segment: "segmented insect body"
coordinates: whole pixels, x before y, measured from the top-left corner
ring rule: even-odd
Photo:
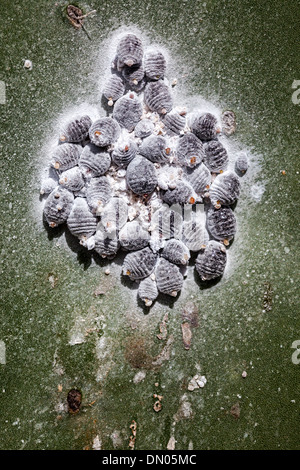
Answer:
[[[85,183],[81,170],[78,166],[77,166],[65,171],[60,175],[59,184],[65,188],[73,192],[77,192],[79,191],[84,187]]]
[[[127,202],[123,198],[119,197],[114,197],[106,204],[101,213],[101,222],[107,232],[118,232],[125,224],[127,220],[128,216],[128,209]]]
[[[150,276],[140,281],[138,289],[138,297],[144,302],[146,306],[151,306],[158,296],[159,294],[156,283],[155,279],[152,278],[152,276]]]
[[[193,169],[186,172],[185,176],[187,180],[193,188],[196,193],[200,195],[202,195],[206,193],[209,189],[211,182],[211,174],[209,170],[204,163],[201,163],[200,165]]]
[[[191,126],[193,132],[200,140],[204,141],[208,141],[216,138],[217,134],[217,130],[219,130],[217,127],[217,119],[213,114],[209,113],[205,113],[196,117]]]
[[[172,95],[170,89],[163,81],[159,80],[159,81],[147,83],[144,92],[144,99],[145,103],[152,112],[156,112],[160,114],[165,114],[171,111],[173,106],[173,100]]]
[[[236,128],[236,117],[234,112],[229,110],[222,112],[221,120],[222,124],[222,129],[225,135],[229,136],[233,134],[235,132]]]
[[[142,64],[141,64],[130,67],[126,66],[122,69],[122,74],[129,86],[135,86],[143,80],[145,73],[144,74],[144,69]]]
[[[51,193],[57,186],[58,184],[57,180],[54,179],[50,177],[48,177],[44,179],[43,178],[40,189],[40,194],[43,195],[47,195]]]
[[[122,97],[125,91],[125,86],[122,80],[118,75],[114,74],[109,77],[109,78],[106,82],[103,89],[103,94],[108,101],[108,105],[111,106],[113,105],[115,101]]]
[[[114,164],[122,168],[126,168],[136,155],[138,150],[137,144],[133,140],[128,137],[126,137],[118,140],[116,144],[112,153],[112,159]]]
[[[175,189],[169,189],[162,193],[162,200],[169,205],[177,204],[181,204],[194,203],[195,199],[193,196],[193,190],[189,183],[183,180],[179,180],[176,185]]]
[[[91,126],[89,131],[89,135],[91,142],[95,145],[99,147],[106,147],[110,145],[116,141],[119,137],[120,133],[120,127],[117,121],[110,117],[105,117],[97,120]]]
[[[55,227],[67,221],[67,219],[72,209],[74,198],[73,193],[64,188],[57,187],[50,193],[45,202],[43,213],[46,220],[50,227]]]
[[[111,187],[109,182],[106,176],[99,177],[92,177],[87,188],[86,194],[87,202],[92,213],[97,214],[97,216],[108,201],[109,201],[112,195]]]
[[[139,121],[135,127],[134,132],[136,137],[139,138],[143,139],[151,135],[154,130],[154,123],[149,119],[143,119]]]
[[[205,154],[202,142],[197,138],[195,134],[190,132],[179,138],[177,146],[177,156],[179,163],[183,166],[187,167],[192,168],[200,164],[205,156]]]
[[[102,148],[95,145],[89,142],[84,148],[80,156],[79,162],[79,166],[83,172],[86,177],[96,177],[101,176],[105,174],[109,168],[111,164],[111,158],[109,153]]]
[[[130,91],[116,102],[114,108],[113,114],[113,118],[118,122],[121,127],[126,128],[128,132],[132,132],[137,124],[140,120],[143,113],[143,109],[142,104],[137,96],[134,92]]]
[[[118,251],[120,246],[118,238],[116,233],[107,233],[100,222],[97,227],[96,233],[94,237],[94,251],[98,254],[103,258],[113,259],[116,255]]]
[[[204,144],[205,155],[204,160],[205,164],[211,172],[216,173],[224,172],[227,168],[229,159],[227,152],[225,148],[220,141],[216,140],[212,140]]]
[[[236,159],[235,164],[235,168],[238,175],[241,175],[245,173],[248,169],[248,158],[246,153],[244,152],[242,153],[240,153]]]
[[[167,129],[172,132],[176,134],[180,134],[183,129],[185,128],[186,122],[186,112],[184,111],[171,110],[169,113],[165,114],[163,121],[164,124]]]
[[[215,178],[211,186],[210,193],[210,198],[213,205],[217,208],[223,205],[231,205],[236,202],[240,194],[240,182],[238,177],[235,173],[230,171],[226,171]]]
[[[119,236],[120,243],[123,248],[129,251],[136,251],[146,247],[149,243],[150,236],[148,231],[144,228],[139,220],[132,220],[134,221],[127,222],[120,231]]]
[[[222,241],[226,244],[233,238],[236,232],[236,218],[231,208],[226,206],[219,209],[212,208],[208,210],[206,219],[207,225],[208,230],[213,237],[217,240]]]
[[[162,240],[167,240],[173,238],[181,238],[181,233],[183,220],[182,213],[182,209],[180,205],[174,206],[171,208],[165,205],[160,208],[156,210],[152,216],[151,223],[151,235],[155,238]]]
[[[119,70],[126,65],[129,67],[142,63],[143,55],[143,46],[141,41],[135,34],[129,33],[122,38],[119,42],[117,48],[117,66]]]
[[[51,166],[57,170],[64,171],[69,169],[77,165],[79,160],[82,149],[81,145],[70,143],[66,143],[64,144],[58,145],[52,154],[51,162]]]
[[[137,155],[130,163],[127,168],[126,178],[128,186],[134,193],[141,196],[151,194],[157,186],[157,179],[156,170],[153,163],[146,159],[145,157]]]
[[[171,239],[167,241],[166,242],[162,251],[162,257],[163,257],[172,263],[181,265],[185,265],[188,264],[190,258],[190,254],[189,250],[185,244],[180,240],[175,239]]]
[[[149,50],[145,52],[144,59],[144,64],[145,74],[148,79],[152,80],[156,80],[163,79],[166,72],[166,60],[162,52],[158,50]]]
[[[149,247],[147,247],[140,250],[131,252],[127,254],[124,260],[123,265],[123,274],[128,276],[132,280],[136,280],[143,279],[149,276],[153,271],[156,264],[157,258],[157,254],[152,251]]]
[[[68,217],[67,221],[67,225],[71,234],[79,238],[80,239],[84,238],[88,238],[93,235],[96,231],[98,220],[91,212],[85,198],[77,197],[74,202],[72,209]]]
[[[202,281],[216,279],[222,276],[226,267],[227,255],[226,249],[224,245],[214,240],[210,240],[206,247],[200,251],[196,259],[195,267]]]
[[[89,128],[90,128],[92,124],[92,119],[87,115],[86,115],[75,118],[62,127],[59,138],[60,142],[64,142],[77,143],[83,142],[88,136],[89,132]]]
[[[154,163],[161,163],[168,162],[171,150],[167,145],[167,141],[163,136],[157,135],[151,135],[145,138],[139,148],[139,153],[145,157],[149,160]]]
[[[200,215],[193,213],[191,217],[187,217],[187,219],[183,221],[182,228],[182,234],[181,238],[182,242],[186,245],[188,249],[194,252],[198,251],[207,243],[209,238],[205,225],[204,217],[200,213]]]
[[[164,258],[160,258],[155,270],[155,274],[157,286],[159,292],[175,297],[182,288],[183,284],[183,277],[178,266],[170,262]]]

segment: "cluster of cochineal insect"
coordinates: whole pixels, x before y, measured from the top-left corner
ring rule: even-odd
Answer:
[[[232,207],[240,196],[240,176],[247,171],[247,156],[241,153],[236,159],[234,168],[230,171],[228,153],[219,137],[231,135],[235,127],[234,113],[226,111],[220,119],[210,112],[191,112],[174,106],[173,90],[166,78],[167,62],[162,51],[150,48],[144,52],[141,40],[133,34],[126,34],[118,43],[116,54],[102,92],[110,113],[93,121],[89,115],[79,115],[65,123],[59,132],[57,144],[52,154],[47,176],[42,182],[41,192],[45,200],[43,212],[45,221],[52,228],[64,223],[84,247],[112,260],[121,249],[126,251],[122,274],[139,283],[138,295],[149,307],[161,293],[176,297],[183,285],[186,268],[194,252],[196,258],[195,267],[202,281],[222,278],[227,260],[227,249],[236,232],[236,218]]]

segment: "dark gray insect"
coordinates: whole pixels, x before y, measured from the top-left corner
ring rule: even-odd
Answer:
[[[76,166],[61,173],[59,181],[59,184],[63,187],[73,192],[77,192],[79,191],[84,187],[85,183],[81,170],[78,166]]]
[[[122,80],[118,75],[114,74],[109,77],[109,78],[106,82],[104,87],[103,90],[103,94],[108,101],[108,105],[111,106],[113,105],[115,101],[122,97],[125,91],[125,86]]]
[[[95,145],[89,142],[84,148],[80,156],[79,162],[79,166],[85,175],[91,177],[96,177],[104,175],[108,170],[111,164],[111,158],[109,153],[102,148]]]
[[[129,86],[136,86],[143,80],[145,73],[144,74],[144,69],[142,64],[141,64],[130,67],[126,66],[122,69],[122,74]]]
[[[156,283],[155,279],[150,276],[140,281],[138,291],[138,297],[144,302],[147,307],[151,306],[158,296],[159,294]]]
[[[205,154],[202,142],[192,133],[188,133],[179,138],[177,146],[177,157],[180,165],[190,168],[194,167],[201,163],[205,155]]]
[[[166,242],[162,251],[162,257],[163,257],[172,263],[181,265],[185,265],[188,264],[190,258],[190,254],[189,250],[184,243],[180,240],[175,239],[171,239],[167,241]]]
[[[147,50],[144,56],[144,64],[145,74],[148,79],[152,80],[156,80],[163,79],[166,72],[166,60],[163,54],[158,50]]]
[[[174,133],[179,135],[181,131],[185,128],[186,122],[186,113],[187,112],[183,111],[172,110],[172,111],[164,115],[163,122],[166,128],[170,131]]]
[[[105,175],[100,177],[92,177],[87,188],[86,194],[87,202],[92,213],[97,214],[97,216],[108,201],[109,201],[112,195],[111,185]]]
[[[67,221],[67,219],[72,209],[74,198],[73,193],[64,188],[57,187],[50,193],[45,202],[43,213],[46,220],[49,226],[53,228]]]
[[[234,112],[229,110],[223,112],[221,117],[222,129],[225,135],[228,136],[232,135],[235,132],[236,128],[236,117]]]
[[[94,239],[95,246],[94,247],[94,251],[98,254],[103,258],[113,259],[116,255],[120,247],[119,241],[116,233],[107,233],[101,223],[99,223],[97,229]]]
[[[236,218],[231,208],[226,206],[219,209],[212,208],[208,210],[206,219],[208,231],[216,240],[221,241],[226,245],[228,245],[229,241],[233,238],[236,232]]]
[[[240,181],[238,177],[235,173],[230,171],[225,171],[227,172],[222,173],[215,178],[211,186],[210,193],[210,198],[213,205],[218,208],[222,205],[231,205],[236,202],[240,194]]]
[[[60,142],[64,142],[77,143],[83,142],[88,136],[89,132],[89,128],[90,128],[92,124],[92,119],[87,115],[75,118],[69,122],[61,129],[59,138]]]
[[[127,203],[123,198],[119,197],[113,197],[105,206],[101,212],[101,222],[107,232],[118,232],[125,224],[127,220],[128,216],[128,207]]]
[[[182,225],[182,232],[181,239],[182,241],[190,251],[196,252],[200,250],[208,241],[209,237],[207,231],[205,227],[205,221],[202,215],[192,213],[191,217],[187,217],[184,221]]]
[[[117,48],[117,57],[118,61],[117,66],[119,70],[126,65],[129,67],[142,63],[143,55],[143,48],[141,40],[135,35],[131,33],[129,33],[122,38],[119,42]]]
[[[112,153],[112,159],[114,164],[121,168],[126,168],[136,155],[138,150],[137,144],[131,139],[125,138],[126,139],[119,140],[116,144]]]
[[[191,126],[192,131],[200,140],[204,141],[208,141],[217,138],[217,133],[221,131],[217,126],[217,119],[213,114],[209,113],[204,113],[197,117],[196,117]]]
[[[105,147],[110,145],[118,139],[120,134],[120,127],[118,123],[113,118],[109,117],[105,117],[97,120],[92,124],[89,131],[89,135],[91,142],[95,145],[99,147]]]
[[[164,258],[160,258],[155,270],[155,274],[157,286],[159,292],[175,297],[176,297],[178,292],[182,289],[183,283],[183,277],[178,266],[170,262]]]
[[[162,200],[169,205],[176,204],[186,204],[191,203],[192,205],[195,201],[195,198],[193,196],[193,190],[189,183],[183,180],[179,180],[176,185],[175,189],[169,189],[165,191],[162,191]]]
[[[82,149],[80,145],[69,143],[58,145],[52,155],[51,164],[56,170],[63,171],[67,170],[77,165],[79,160]]]
[[[118,122],[121,127],[126,128],[128,132],[132,132],[137,124],[140,120],[143,113],[143,109],[142,104],[135,93],[131,91],[118,100],[115,104],[113,114],[113,118]]]
[[[224,245],[214,240],[211,240],[204,249],[200,251],[196,259],[195,267],[202,281],[216,279],[222,276],[224,272],[226,264],[227,258],[227,254],[226,249]]]
[[[238,175],[242,175],[245,174],[248,169],[248,161],[247,154],[243,152],[239,154],[235,162],[235,169]]]
[[[212,173],[217,173],[224,172],[227,168],[229,160],[227,152],[225,148],[220,141],[216,140],[212,140],[204,144],[205,155],[204,160],[205,164]]]
[[[155,267],[158,255],[152,251],[149,247],[147,247],[140,250],[131,252],[127,254],[124,260],[123,265],[123,274],[128,276],[132,280],[136,280],[143,279],[149,276],[153,271]]]
[[[127,168],[126,179],[128,186],[131,190],[134,193],[141,196],[151,194],[155,189],[157,185],[157,179],[156,170],[154,164],[142,156],[137,155],[130,163]]]
[[[182,210],[181,206],[173,206],[172,209],[165,205],[160,208],[154,212],[152,216],[151,223],[151,237],[163,240],[167,240],[173,238],[180,238],[181,234],[183,220],[182,215]]]
[[[145,138],[139,148],[139,153],[145,157],[149,160],[154,163],[161,163],[168,162],[171,151],[172,150],[168,147],[166,139],[160,135],[151,135]]]
[[[145,103],[152,112],[156,112],[160,114],[166,114],[172,110],[173,104],[173,100],[172,95],[170,89],[163,81],[160,80],[156,82],[150,82],[146,85],[144,93],[144,99]]]
[[[185,176],[187,180],[191,185],[196,193],[200,195],[203,195],[209,190],[211,182],[211,174],[209,170],[204,163],[201,163],[200,165],[195,168],[191,170],[186,171],[186,172]]]
[[[69,215],[67,220],[67,224],[68,228],[72,235],[76,236],[80,239],[84,239],[88,238],[93,235],[96,231],[98,220],[91,212],[85,198],[77,197],[74,202],[72,209]]]
[[[150,235],[148,231],[144,228],[139,220],[135,220],[126,223],[120,231],[119,235],[119,239],[121,246],[125,249],[129,251],[136,251],[146,247],[149,243]]]
[[[154,123],[149,119],[143,119],[139,121],[135,127],[134,132],[136,137],[139,138],[143,139],[151,135],[154,130]]]

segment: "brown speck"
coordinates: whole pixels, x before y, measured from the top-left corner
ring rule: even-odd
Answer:
[[[235,403],[232,407],[231,406],[230,413],[235,419],[239,419],[240,415],[240,406],[238,401],[237,403]]]
[[[79,412],[81,405],[82,396],[81,392],[77,389],[71,389],[68,394],[67,399],[69,410],[69,411],[71,414],[75,414]]]

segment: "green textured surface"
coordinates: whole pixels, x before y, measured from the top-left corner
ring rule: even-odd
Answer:
[[[160,1],[92,2],[83,5],[86,11],[97,10],[85,23],[92,40],[63,19],[61,2],[2,2],[1,26],[0,79],[6,83],[6,104],[0,106],[1,132],[1,222],[0,339],[6,345],[6,364],[0,364],[0,449],[90,449],[97,434],[104,449],[128,449],[131,420],[137,423],[136,449],[165,449],[171,436],[176,438],[176,449],[299,449],[299,366],[292,363],[292,342],[300,339],[299,316],[299,106],[292,103],[292,83],[299,78],[299,1]],[[251,151],[252,168],[242,181],[242,195],[236,209],[239,229],[231,250],[232,255],[229,273],[215,286],[204,290],[195,282],[191,271],[181,297],[170,306],[164,298],[147,315],[137,306],[134,291],[122,285],[118,275],[118,266],[112,264],[110,277],[104,274],[105,263],[93,264],[83,250],[76,254],[64,247],[59,238],[49,239],[36,213],[42,151],[58,115],[70,106],[95,101],[98,95],[97,82],[106,65],[101,58],[109,36],[123,25],[136,28],[151,40],[163,45],[176,60],[179,92],[183,95],[201,95],[219,107],[234,109],[238,117],[238,131],[232,139]],[[181,314],[186,301],[191,299],[199,307],[200,323],[193,331],[193,342],[190,351],[184,350],[181,335]],[[151,364],[167,343],[157,338],[160,322],[168,312],[167,333],[171,338],[170,357],[155,369]],[[83,391],[83,409],[72,417],[64,409],[68,390],[76,385]],[[187,392],[187,382],[197,371],[197,364],[208,380],[204,389]],[[266,282],[272,286],[272,310],[263,312],[263,298]],[[84,344],[69,345],[72,332],[88,331]],[[95,297],[92,293],[101,282],[113,284],[105,296]],[[251,188],[255,182],[265,189],[260,201],[251,198]],[[153,412],[154,392],[163,395],[161,412]],[[137,385],[132,381],[140,366],[146,371],[146,378]],[[237,420],[228,412],[237,401],[240,406],[240,416]],[[188,403],[192,414],[184,418],[180,411],[182,403]],[[23,68],[23,59],[33,60],[33,70]],[[58,279],[53,289],[48,278],[50,272]],[[244,369],[248,377],[240,377]]]

